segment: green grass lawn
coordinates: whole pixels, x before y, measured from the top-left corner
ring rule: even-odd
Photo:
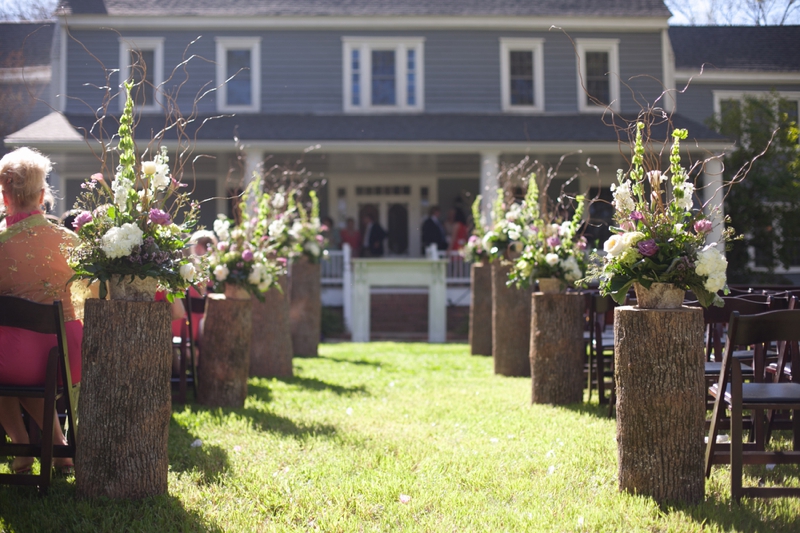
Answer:
[[[137,502],[81,501],[75,498],[74,479],[56,481],[48,496],[40,499],[32,489],[0,487],[0,532],[93,531],[428,531],[433,532],[502,531],[800,531],[800,499],[744,500],[742,505],[731,504],[727,467],[717,467],[706,487],[706,503],[696,507],[660,507],[650,499],[618,493],[615,424],[596,403],[562,408],[530,405],[530,379],[494,377],[491,358],[469,356],[466,345],[377,343],[322,345],[319,359],[296,359],[293,379],[251,379],[244,409],[208,409],[196,405],[174,406],[169,445],[169,495]],[[780,465],[775,471],[749,470],[751,484],[761,477],[798,484],[798,468]],[[191,447],[198,438],[203,446]]]

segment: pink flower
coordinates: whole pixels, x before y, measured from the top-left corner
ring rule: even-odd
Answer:
[[[652,257],[660,250],[654,239],[647,239],[649,240],[640,241],[637,245],[638,250],[643,256],[648,257]]]
[[[79,230],[87,223],[92,222],[93,218],[92,214],[86,211],[83,211],[77,215],[73,222],[73,227],[75,230]]]
[[[630,219],[635,222],[641,221],[644,220],[644,215],[639,211],[632,211],[630,215]]]
[[[329,229],[327,225],[324,224],[320,225],[320,231],[324,232],[329,230],[327,229]]]
[[[411,501],[411,495],[401,494],[400,493],[399,498],[400,503],[407,504]]]
[[[152,223],[160,225],[167,225],[171,223],[171,219],[170,214],[166,212],[156,208],[152,208],[149,213],[149,218]]]
[[[249,262],[253,260],[253,252],[249,249],[245,249],[242,253],[242,259],[247,262]]]
[[[220,241],[219,243],[218,241],[217,247],[218,251],[223,252],[227,250],[229,245],[228,244],[226,241]]]
[[[621,230],[622,229],[627,232],[634,231],[635,227],[634,223],[629,220],[625,220],[620,223]]]
[[[316,237],[317,242],[320,244],[321,244],[324,242],[324,238],[321,234],[317,234]]]
[[[587,239],[583,236],[582,236],[577,240],[576,245],[577,249],[582,251],[586,249],[588,245]]]
[[[550,236],[552,237],[547,238],[546,242],[549,247],[554,248],[560,245],[561,241],[559,237],[555,236]]]
[[[469,237],[468,242],[471,246],[472,245],[476,244],[479,240],[479,238],[475,235],[473,235]]]
[[[96,173],[92,175],[90,179],[93,181],[99,182],[103,182],[104,181],[103,174],[101,173]]]
[[[277,258],[277,262],[281,263],[284,267],[287,263],[287,258],[282,257],[278,257],[280,258]]]
[[[700,234],[703,233],[707,233],[711,231],[713,226],[712,222],[706,219],[702,219],[696,221],[693,226],[696,233]]]

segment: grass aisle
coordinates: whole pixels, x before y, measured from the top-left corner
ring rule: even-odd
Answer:
[[[718,467],[707,487],[707,503],[696,508],[660,508],[653,501],[617,492],[615,425],[596,404],[559,408],[529,405],[530,379],[493,377],[491,358],[470,357],[466,345],[375,343],[323,345],[319,359],[295,359],[296,378],[284,380],[252,379],[244,410],[207,409],[194,405],[174,407],[171,427],[169,496],[134,503],[75,501],[73,480],[59,480],[44,500],[27,489],[0,487],[0,532],[10,531],[419,531],[442,532],[483,531],[800,531],[800,500],[746,500],[741,507],[730,505],[727,469]],[[797,468],[780,466],[772,476],[792,475],[797,485]]]

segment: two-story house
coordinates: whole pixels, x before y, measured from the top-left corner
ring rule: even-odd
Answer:
[[[203,206],[202,221],[206,224],[229,207],[225,198],[263,162],[299,161],[325,184],[322,189],[323,211],[340,224],[371,210],[388,231],[388,251],[396,255],[420,255],[420,224],[430,205],[468,209],[476,193],[492,197],[499,167],[527,155],[551,163],[572,152],[564,168],[565,178],[579,168],[581,176],[570,184],[571,190],[606,194],[618,168],[625,167],[626,142],[608,123],[634,117],[644,105],[674,110],[674,89],[676,74],[667,21],[671,15],[661,0],[521,1],[515,0],[382,0],[210,1],[154,2],[138,0],[67,0],[62,7],[55,32],[54,113],[6,138],[7,145],[35,145],[57,161],[56,187],[64,193],[60,209],[70,207],[84,179],[99,169],[92,154],[100,145],[84,137],[97,132],[96,115],[108,88],[113,96],[107,112],[117,116],[121,110],[120,83],[134,76],[140,120],[136,132],[141,147],[165,124],[166,95],[179,93],[175,102],[184,115],[197,114],[189,133],[195,140],[195,153],[210,156],[196,159],[189,179],[198,198],[220,198]],[[701,123],[702,116],[684,115],[679,108],[673,119],[677,126],[688,128],[703,150],[719,151],[726,145]],[[247,160],[237,167],[236,138]],[[105,128],[116,131],[112,120]]]

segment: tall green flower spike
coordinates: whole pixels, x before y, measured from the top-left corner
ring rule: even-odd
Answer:
[[[131,96],[131,90],[133,85],[131,81],[124,82],[126,100],[123,113],[120,119],[118,133],[119,137],[118,150],[120,159],[119,163],[121,167],[120,177],[130,180],[134,184],[136,180],[135,168],[136,159],[134,147],[132,123],[133,125],[133,100]]]
[[[472,205],[472,212],[474,229],[474,233],[482,240],[485,234],[485,229],[483,225],[481,217],[480,206],[482,199],[482,195],[477,195]]]

